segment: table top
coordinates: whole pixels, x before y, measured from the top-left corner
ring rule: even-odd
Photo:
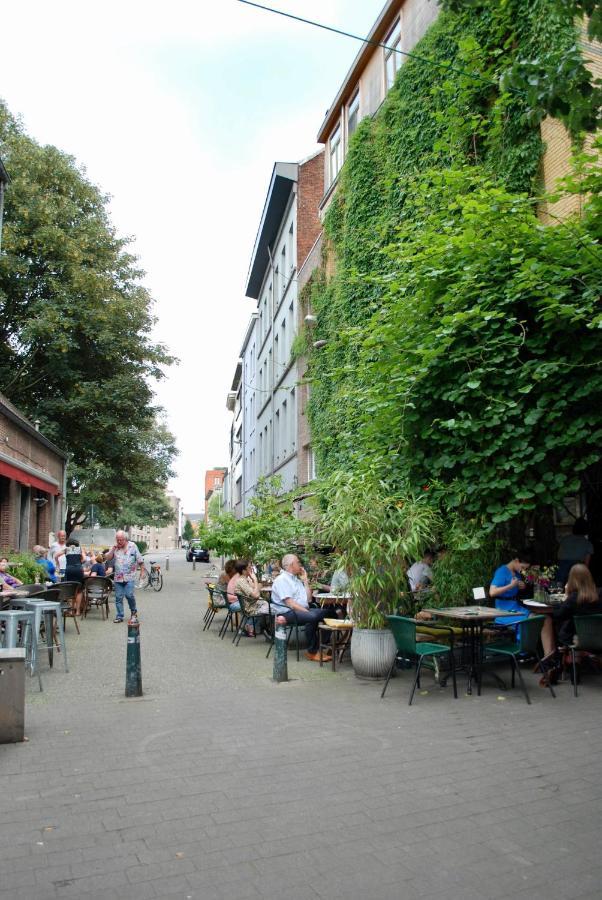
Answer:
[[[534,611],[543,612],[551,612],[560,606],[564,599],[564,595],[561,595],[563,599],[556,599],[552,595],[547,602],[533,599],[526,599],[522,601],[522,605]]]
[[[477,606],[460,606],[462,607],[440,608],[425,608],[423,611],[437,617],[442,617],[464,621],[482,621],[505,617],[516,617],[517,613],[516,611],[498,609],[489,607]],[[428,620],[419,622],[422,625],[428,625]]]
[[[25,598],[29,596],[29,592],[26,590],[20,590],[17,588],[13,588],[15,589],[4,590],[0,592],[0,598],[5,597],[10,599],[17,598]]]
[[[315,592],[313,594],[314,599],[318,600],[328,600],[347,601],[351,599],[351,595],[349,594],[323,593]]]

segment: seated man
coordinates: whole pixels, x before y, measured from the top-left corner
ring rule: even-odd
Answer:
[[[411,591],[416,592],[428,589],[430,588],[433,580],[433,575],[432,566],[436,556],[435,551],[427,548],[424,553],[421,560],[414,563],[407,571],[407,576]]]
[[[528,617],[529,613],[521,605],[519,601],[519,592],[526,586],[519,578],[522,569],[527,568],[530,564],[528,560],[529,554],[525,551],[518,551],[508,563],[499,567],[494,574],[489,591],[490,597],[495,600],[495,608],[510,611],[516,611],[517,615],[509,617],[501,617],[495,620],[495,624],[502,625],[511,625],[519,623]]]
[[[272,612],[286,619],[288,624],[295,622],[305,625],[308,650],[305,655],[308,660],[319,661],[318,644],[318,624],[325,618],[329,616],[329,611],[325,609],[310,609],[309,604],[312,598],[312,593],[307,574],[301,564],[298,557],[293,554],[286,554],[282,560],[282,573],[273,581],[271,600]]]

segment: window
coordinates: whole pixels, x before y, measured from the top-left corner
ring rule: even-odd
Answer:
[[[276,266],[274,274],[274,293],[278,301],[281,297],[280,278],[280,271],[278,266]],[[274,307],[273,309],[274,316],[276,311]]]
[[[329,139],[329,177],[331,185],[334,182],[340,170],[342,162],[341,130],[339,124]]]
[[[281,253],[281,259],[280,270],[282,274],[281,289],[281,299],[284,295],[288,284],[288,272],[286,263],[287,255],[286,245],[283,245]]]
[[[398,20],[385,40],[385,71],[386,91],[388,92],[394,83],[396,74],[401,65],[401,55],[399,51],[401,47],[401,22]]]
[[[282,449],[282,457],[285,458],[288,454],[288,407],[286,399],[282,405],[282,421],[281,425],[282,427],[279,445]]]
[[[307,459],[308,463],[308,480],[309,482],[313,481],[316,477],[316,472],[315,457],[313,449],[310,448],[308,451],[308,455]]]
[[[360,100],[359,89],[355,94],[348,107],[347,115],[348,137],[350,137],[355,131],[359,122],[359,106]]]
[[[288,235],[288,246],[289,266],[291,275],[295,268],[294,261],[295,256],[294,253],[294,223],[291,223]]]
[[[297,425],[296,418],[296,393],[295,388],[292,388],[290,394],[290,441],[291,451],[294,452],[296,448],[296,429]]]
[[[280,347],[281,357],[280,361],[282,368],[286,367],[288,362],[287,355],[286,332],[286,321],[283,317],[281,324],[281,334]]]
[[[280,457],[280,411],[276,411],[275,415],[274,426],[274,440],[276,452],[276,461],[278,461]]]

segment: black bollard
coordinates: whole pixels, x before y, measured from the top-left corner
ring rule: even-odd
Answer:
[[[126,672],[126,688],[125,693],[126,697],[137,697],[142,696],[141,659],[140,644],[140,628],[139,623],[136,617],[132,616],[128,623],[127,651]]]
[[[287,641],[286,620],[282,617],[278,616],[275,620],[273,677],[273,681],[277,683],[288,682],[287,659]]]

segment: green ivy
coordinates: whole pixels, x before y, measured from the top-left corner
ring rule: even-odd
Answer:
[[[558,228],[542,228],[534,214],[544,144],[525,93],[500,89],[500,80],[518,60],[569,56],[578,36],[570,18],[559,14],[555,0],[481,0],[472,4],[459,0],[441,15],[415,49],[429,64],[415,58],[405,62],[377,117],[364,120],[353,136],[337,190],[326,217],[325,235],[336,258],[336,274],[329,280],[321,269],[307,288],[317,322],[313,335],[327,344],[310,354],[310,417],[319,473],[360,472],[374,464],[385,482],[427,492],[432,502],[465,519],[477,531],[499,525],[540,506],[554,503],[577,488],[580,474],[600,457],[602,387],[600,332],[592,327],[600,317],[599,184],[592,158],[569,189],[594,191],[584,217]]]

